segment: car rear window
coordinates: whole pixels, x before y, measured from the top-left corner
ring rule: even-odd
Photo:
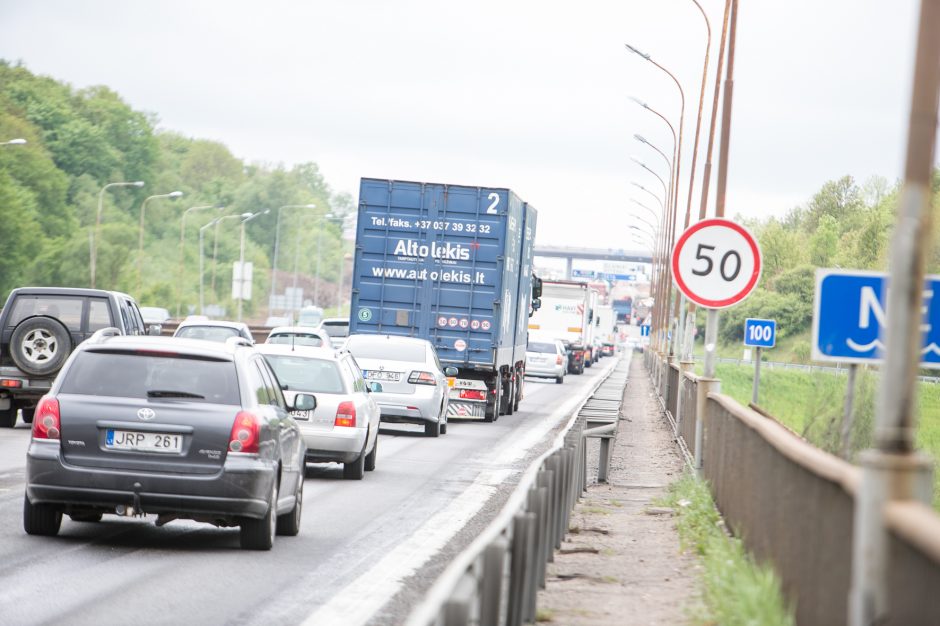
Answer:
[[[275,372],[280,382],[288,386],[288,390],[318,393],[344,393],[345,391],[339,369],[336,362],[290,355],[274,355],[266,354],[265,357]]]
[[[426,348],[423,344],[404,343],[383,339],[363,338],[352,336],[345,347],[357,358],[394,360],[403,361],[424,362],[426,358]]]
[[[324,322],[320,326],[327,331],[331,337],[344,337],[348,336],[349,328],[348,322],[338,322],[334,323]]]
[[[240,404],[236,369],[233,362],[168,355],[144,354],[120,352],[86,351],[79,353],[66,373],[62,382],[61,393],[145,399],[156,397],[164,399],[236,405]],[[153,392],[160,392],[158,397]]]
[[[18,296],[14,301],[12,310],[8,320],[9,326],[16,326],[23,320],[32,316],[47,316],[55,318],[71,330],[80,331],[83,306],[83,299],[79,297],[47,296]]]
[[[317,335],[307,334],[290,333],[288,334],[280,334],[269,336],[265,342],[269,344],[293,345],[300,346],[323,347],[324,343],[321,337]]]
[[[557,352],[555,344],[550,343],[536,342],[530,342],[528,345],[527,350],[531,352],[544,353],[551,353],[553,354]]]
[[[179,328],[175,336],[183,338],[198,339],[225,343],[224,342],[228,339],[239,335],[239,331],[233,328],[218,326],[188,326]]]

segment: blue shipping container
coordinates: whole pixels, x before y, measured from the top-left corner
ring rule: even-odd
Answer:
[[[361,179],[349,333],[376,333],[423,337],[435,346],[441,361],[464,368],[490,370],[521,360],[524,356],[531,291],[532,250],[534,245],[536,212],[508,189],[369,179]]]

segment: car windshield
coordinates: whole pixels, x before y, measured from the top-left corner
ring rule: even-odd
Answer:
[[[325,344],[320,336],[312,334],[298,333],[286,333],[269,336],[265,343],[272,344],[291,345],[302,346],[321,347]]]
[[[228,339],[239,335],[238,330],[234,328],[221,326],[205,326],[193,325],[179,328],[176,334],[177,337],[212,341],[224,343]]]
[[[287,385],[288,390],[318,393],[345,393],[337,363],[332,361],[291,355],[276,355],[266,354],[265,357],[273,368],[280,382]]]
[[[555,344],[543,342],[530,342],[528,345],[527,350],[531,352],[542,353],[556,353],[556,348]]]
[[[357,358],[421,362],[426,362],[426,350],[424,345],[420,344],[396,342],[381,338],[377,339],[352,336],[348,341],[346,348]]]
[[[331,337],[344,337],[348,336],[349,328],[348,322],[325,322],[320,326],[326,330]]]
[[[236,371],[233,362],[195,358],[186,356],[143,354],[120,352],[85,351],[77,354],[62,383],[61,393],[145,399],[149,397],[176,398],[192,401],[236,405],[240,404]]]

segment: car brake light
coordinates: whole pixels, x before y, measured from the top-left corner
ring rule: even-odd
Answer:
[[[356,409],[354,403],[350,401],[343,401],[338,406],[334,421],[334,426],[352,427],[356,427]]]
[[[419,371],[412,371],[408,379],[408,382],[414,384],[419,384],[435,386],[437,382],[433,374],[429,372]]]
[[[459,396],[461,399],[480,400],[482,401],[486,399],[486,393],[484,390],[466,389],[459,389]]]
[[[560,365],[563,362],[562,357],[561,355],[556,355],[556,364]]]
[[[246,411],[240,411],[236,416],[230,435],[229,450],[236,453],[258,453],[259,449],[260,431],[260,422],[257,416],[250,412]]]
[[[60,413],[60,409],[58,400],[50,396],[44,396],[40,400],[35,411],[32,430],[32,437],[39,439],[51,439],[56,440],[60,438],[60,430],[61,426]]]
[[[9,388],[22,388],[22,381],[14,379],[0,379],[0,387]]]

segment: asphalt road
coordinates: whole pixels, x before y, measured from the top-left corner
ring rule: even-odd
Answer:
[[[278,537],[270,553],[239,550],[238,531],[181,520],[156,528],[152,518],[126,520],[107,515],[101,523],[76,523],[65,517],[58,537],[28,537],[22,529],[24,465],[30,430],[20,422],[15,430],[0,429],[0,608],[0,624],[274,624],[399,624],[456,552],[462,550],[497,511],[528,464],[551,443],[552,436],[615,360],[608,357],[580,376],[568,376],[562,386],[550,380],[528,380],[520,410],[493,423],[453,421],[440,439],[425,438],[417,426],[386,425],[380,433],[377,468],[361,481],[344,481],[339,464],[311,465],[305,485],[302,531],[298,537]]]

